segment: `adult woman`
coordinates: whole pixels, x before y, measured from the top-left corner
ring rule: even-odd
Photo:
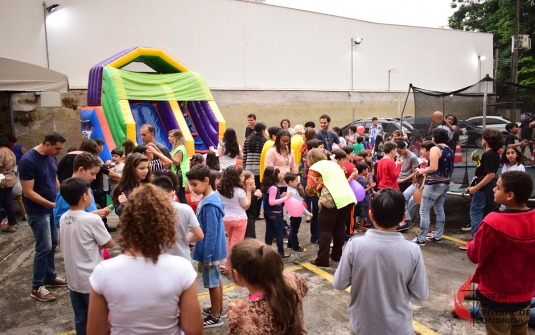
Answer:
[[[309,173],[307,177],[307,185],[306,192],[311,196],[319,191],[319,205],[320,209],[319,224],[319,247],[317,258],[310,261],[312,264],[323,267],[329,267],[329,253],[331,240],[333,241],[333,245],[330,257],[333,261],[338,262],[342,255],[342,248],[345,241],[345,225],[347,220],[356,201],[355,196],[346,179],[343,171],[336,162],[327,160],[321,149],[316,148],[309,151],[308,159],[310,164]]]
[[[87,331],[91,334],[128,333],[181,334],[183,330],[186,334],[200,334],[202,330],[202,317],[197,296],[196,273],[187,259],[166,254],[176,243],[175,215],[167,194],[153,185],[148,184],[139,188],[132,193],[120,219],[121,229],[121,255],[100,264],[95,268],[90,278],[90,293]],[[180,315],[177,319],[177,309]]]
[[[0,134],[0,175],[4,177],[0,181],[0,204],[3,208],[7,216],[8,224],[2,231],[5,232],[15,232],[16,230],[15,226],[17,222],[15,211],[12,201],[12,190],[17,181],[15,172],[17,159],[14,153],[8,148],[8,138]]]
[[[273,147],[269,149],[266,155],[265,167],[272,166],[280,170],[278,187],[281,189],[281,192],[285,192],[287,186],[284,180],[284,174],[287,172],[292,172],[297,173],[298,171],[294,156],[291,150],[291,138],[290,134],[287,130],[282,129],[278,133]]]
[[[217,147],[220,163],[221,170],[224,171],[228,167],[236,164],[236,158],[242,159],[243,155],[242,149],[237,140],[237,136],[235,130],[232,128],[227,128],[223,136],[223,141],[219,142]]]
[[[346,139],[344,138],[342,130],[338,127],[333,127],[332,130],[334,132],[338,135],[340,142],[339,147],[341,148],[348,145],[347,144]]]
[[[420,230],[418,236],[412,240],[415,244],[425,245],[426,239],[430,241],[441,242],[445,221],[444,204],[446,194],[450,187],[451,177],[453,169],[454,153],[447,145],[448,139],[448,133],[443,129],[435,129],[433,132],[433,140],[437,146],[431,148],[429,156],[429,166],[424,169],[416,168],[416,176],[425,174],[427,175],[421,201],[420,210]],[[432,206],[436,215],[436,228],[433,236],[428,237],[427,235],[430,222],[430,212]]]
[[[266,126],[263,122],[256,122],[254,129],[254,134],[246,139],[243,150],[243,166],[244,170],[248,170],[254,174],[256,188],[260,188],[260,159],[263,147],[267,139],[265,138]]]
[[[294,135],[294,131],[291,127],[290,120],[287,118],[283,118],[280,123],[280,127],[285,130],[289,131],[290,135],[292,136]]]
[[[172,130],[168,133],[168,141],[172,144],[171,159],[173,163],[170,169],[177,175],[179,183],[178,184],[178,193],[177,195],[180,203],[187,204],[185,193],[185,188],[187,181],[185,175],[189,170],[188,152],[187,151],[185,138],[180,130],[176,129]]]
[[[16,158],[17,165],[19,164],[18,163],[22,157],[27,151],[27,149],[22,146],[22,145],[18,143],[18,139],[12,134],[6,134],[5,137],[6,137],[8,141],[8,145],[7,147],[15,154]]]
[[[127,139],[123,141],[122,144],[124,151],[124,157],[127,157],[131,152],[132,154],[134,147],[135,149],[135,144],[132,140],[128,139]]]
[[[456,136],[458,141],[458,134],[457,130],[458,126],[458,121],[457,117],[451,114],[444,115],[444,117],[441,125],[438,126],[434,129],[443,129],[447,132],[448,136],[448,140],[447,144],[455,153],[456,143]],[[431,133],[433,128],[434,123],[432,121],[429,129],[429,133]]]

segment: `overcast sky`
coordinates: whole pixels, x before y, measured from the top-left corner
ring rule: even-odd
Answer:
[[[455,11],[450,8],[451,0],[267,0],[266,3],[281,6],[306,10],[374,22],[416,26],[432,27],[447,26],[448,22],[448,17]]]

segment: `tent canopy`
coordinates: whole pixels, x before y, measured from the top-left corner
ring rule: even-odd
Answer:
[[[32,64],[4,58],[0,58],[0,91],[24,92],[25,91],[60,91],[65,92],[69,90],[68,79],[66,75],[43,67]]]

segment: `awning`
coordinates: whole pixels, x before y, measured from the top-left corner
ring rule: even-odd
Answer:
[[[65,92],[69,90],[68,77],[61,73],[39,66],[32,64],[4,58],[0,58],[0,91],[22,92],[29,91],[60,91]]]

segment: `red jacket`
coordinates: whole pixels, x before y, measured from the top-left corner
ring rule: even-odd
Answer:
[[[399,188],[397,180],[401,170],[402,164],[396,165],[393,160],[387,157],[384,157],[377,162],[376,169],[377,170],[376,175],[377,183],[379,189],[388,188],[393,188],[399,190]]]
[[[498,302],[523,302],[530,301],[535,294],[535,209],[520,213],[502,213],[494,212],[489,214],[484,218],[467,250],[468,257],[474,263],[478,264],[474,278],[474,282],[479,283],[478,290],[489,299]]]

